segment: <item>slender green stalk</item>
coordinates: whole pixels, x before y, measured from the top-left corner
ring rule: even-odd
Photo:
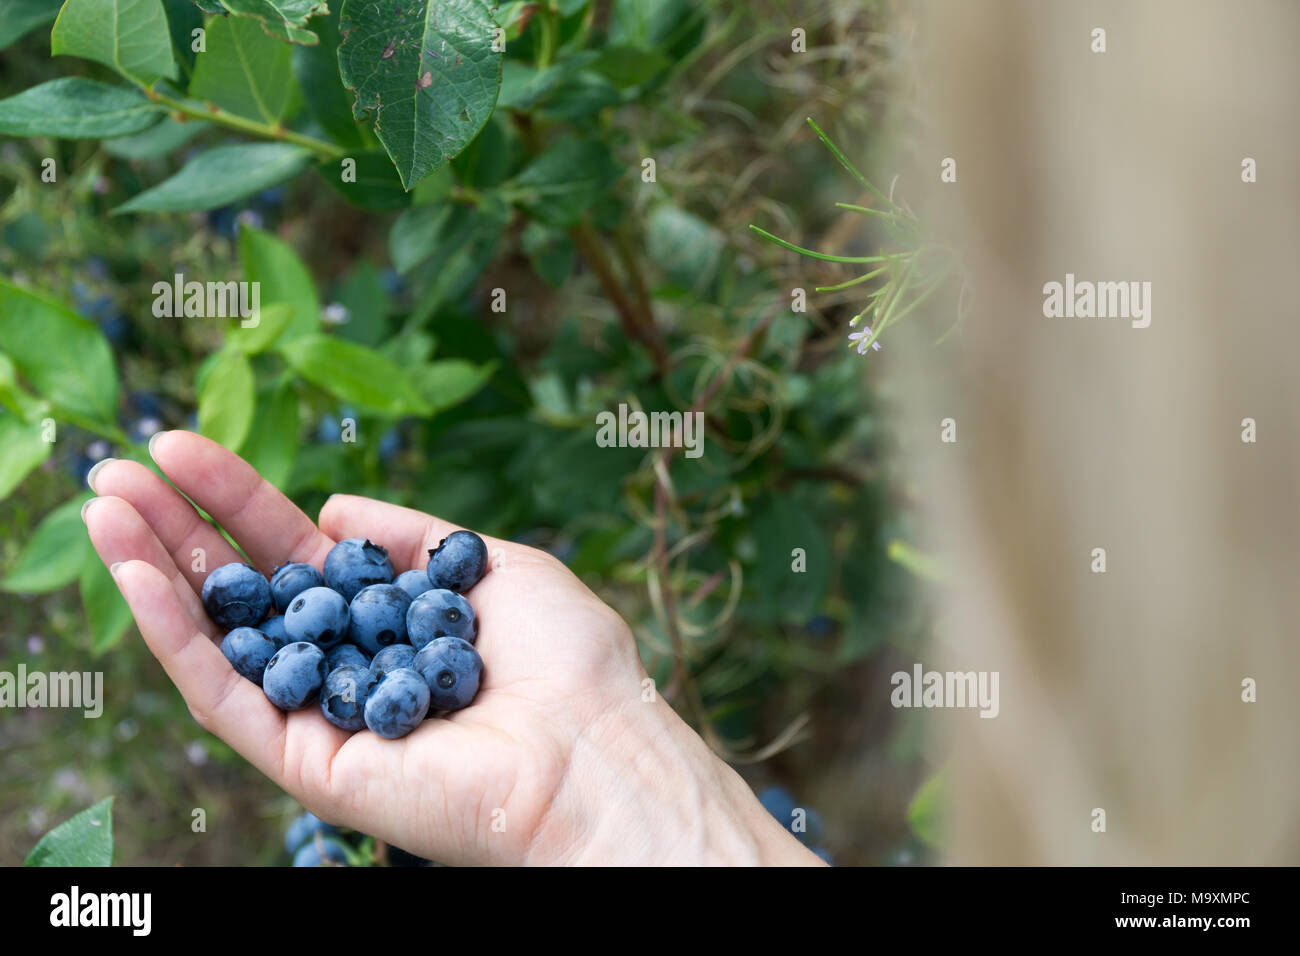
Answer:
[[[186,117],[207,121],[265,139],[285,141],[301,146],[327,158],[336,158],[346,155],[347,149],[301,134],[278,125],[265,124],[232,113],[214,105],[202,107],[172,97],[140,84],[141,91],[150,99],[165,105]]]
[[[834,256],[817,252],[788,242],[756,226],[751,224],[749,228],[764,238],[782,247],[809,257],[825,261],[844,263],[865,263],[891,261],[906,258],[909,254],[895,254],[880,256],[857,257]]]

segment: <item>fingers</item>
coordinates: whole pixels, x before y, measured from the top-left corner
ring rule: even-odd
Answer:
[[[262,478],[252,466],[220,445],[194,433],[170,430],[155,436],[150,442],[150,452],[157,464],[176,486],[207,512],[244,550],[258,568],[268,573],[276,566],[291,561],[303,561],[320,567],[334,542],[319,531],[313,522],[276,488]]]
[[[93,474],[94,492],[102,497],[115,496],[126,502],[147,525],[194,592],[199,592],[208,572],[224,564],[243,560],[236,549],[179,493],[165,481],[144,465],[128,460],[110,461]],[[112,557],[100,550],[101,556],[108,564],[140,556],[166,572],[165,566],[140,553],[115,551]],[[200,570],[194,570],[196,551],[204,557]]]
[[[182,603],[167,576],[145,560],[132,559],[116,567],[115,578],[145,640],[185,700],[198,724],[221,738],[273,780],[281,780],[287,720],[255,684],[239,676],[213,641],[209,640]]]
[[[198,595],[187,578],[177,567],[172,557],[146,521],[126,500],[116,497],[101,496],[89,501],[83,513],[92,543],[100,557],[107,566],[131,560],[141,560],[155,568],[169,581],[182,608],[209,639],[216,638],[220,632],[205,615]]]

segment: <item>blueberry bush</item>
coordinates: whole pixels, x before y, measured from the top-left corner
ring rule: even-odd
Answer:
[[[860,353],[952,270],[912,243],[907,208],[865,186],[892,116],[883,89],[896,53],[884,38],[884,4],[756,0],[351,0],[292,4],[219,0],[0,0],[0,590],[0,668],[106,670],[104,719],[55,710],[0,711],[0,859],[21,859],[53,822],[112,793],[122,861],[286,863],[266,836],[298,811],[193,721],[132,631],[131,618],[78,520],[89,466],[107,455],[150,463],[146,440],[160,428],[193,427],[245,457],[311,515],[337,490],[384,498],[552,551],[625,616],[662,693],[759,788],[782,784],[819,807],[817,843],[840,862],[893,863],[926,853],[907,816],[924,769],[914,723],[864,701],[923,634],[906,478],[897,471],[872,363],[889,356]],[[602,447],[596,416],[620,408],[702,413],[705,433],[698,458],[672,448]],[[239,282],[258,283],[257,318],[211,316],[213,285],[230,305]],[[230,840],[196,839],[193,808],[239,832]],[[860,227],[883,217],[894,247]],[[862,275],[856,263],[879,261],[895,270]]]

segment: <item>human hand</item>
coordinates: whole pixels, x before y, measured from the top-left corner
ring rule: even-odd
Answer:
[[[482,687],[472,706],[423,725],[397,741],[334,728],[314,705],[292,713],[279,712],[256,685],[236,674],[219,649],[221,630],[206,617],[198,595],[207,572],[242,557],[184,496],[211,515],[263,573],[290,560],[320,566],[336,540],[366,537],[387,548],[396,571],[425,567],[427,551],[458,527],[416,511],[357,496],[335,495],[322,508],[318,526],[241,458],[192,432],[171,431],[154,436],[149,451],[174,488],[140,463],[113,459],[96,466],[89,479],[96,494],[83,512],[95,549],[109,565],[147,643],[182,694],[198,724],[218,736],[319,817],[359,830],[417,854],[451,864],[634,864],[821,863],[764,811],[746,785],[656,694],[643,698],[645,675],[629,627],[556,559],[540,550],[488,537],[489,571],[469,595],[481,625],[476,645],[485,663]],[[204,571],[191,569],[201,552]]]

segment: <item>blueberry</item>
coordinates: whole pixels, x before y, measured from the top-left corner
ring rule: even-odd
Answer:
[[[826,849],[822,847],[813,847],[809,849],[831,867],[834,865],[831,853]]]
[[[382,649],[375,656],[370,665],[369,670],[371,674],[376,680],[381,679],[390,672],[399,668],[411,668],[416,652],[415,648],[408,644],[396,644]]]
[[[303,812],[292,821],[286,831],[285,842],[286,853],[292,854],[304,844],[309,841],[318,833],[325,835],[334,834],[338,832],[335,826],[328,824],[309,812]]]
[[[325,679],[320,695],[322,712],[328,721],[342,730],[359,731],[365,726],[363,710],[366,699],[378,680],[370,671],[351,665],[344,665],[331,671]]]
[[[370,669],[371,657],[355,645],[350,643],[343,643],[330,648],[326,653],[327,665],[331,671],[342,666],[354,666],[364,670]]]
[[[406,628],[410,643],[419,650],[434,639],[447,636],[457,637],[472,644],[477,640],[478,624],[474,610],[464,597],[451,591],[443,589],[433,589],[426,592],[412,601],[406,617]]]
[[[429,688],[420,674],[409,668],[399,668],[389,672],[372,691],[366,701],[364,709],[365,724],[372,732],[389,739],[402,737],[414,730],[424,719],[429,709],[430,701]]]
[[[413,599],[432,588],[426,572],[418,569],[414,569],[402,573],[396,577],[393,584],[403,589]]]
[[[347,603],[341,595],[327,587],[313,587],[297,595],[291,603],[285,613],[285,628],[290,641],[305,641],[319,645],[323,649],[327,649],[343,641],[347,636],[349,624],[349,611]]]
[[[386,549],[374,544],[367,539],[352,538],[341,541],[332,548],[324,561],[324,576],[327,585],[342,594],[349,603],[363,587],[375,584],[392,582],[394,571]]]
[[[332,837],[317,837],[305,844],[294,854],[293,867],[317,867],[333,865],[348,866],[346,848],[342,842]]]
[[[282,613],[287,610],[294,597],[310,588],[324,586],[325,580],[320,571],[307,563],[288,563],[276,568],[271,577],[271,589],[276,609]]]
[[[240,675],[260,686],[265,669],[268,663],[278,650],[276,643],[259,630],[249,627],[239,627],[229,632],[222,641],[221,646],[222,653]]]
[[[284,646],[289,640],[285,626],[285,620],[283,614],[276,614],[257,625],[256,629],[276,643],[277,649]]]
[[[477,694],[482,679],[483,667],[481,658],[471,643],[455,637],[442,637],[430,641],[417,654],[412,666],[427,682],[433,710],[454,711],[467,706]]]
[[[276,652],[267,665],[262,684],[266,695],[276,707],[286,711],[300,709],[316,699],[327,675],[327,668],[323,651],[314,644],[306,642],[294,642]]]
[[[235,562],[221,566],[210,573],[202,586],[201,597],[204,608],[211,619],[223,628],[230,629],[246,626],[255,626],[267,616],[271,607],[270,585],[262,574],[249,565]]]
[[[488,555],[485,543],[477,534],[467,531],[456,531],[442,540],[437,549],[430,549],[427,570],[428,577],[434,588],[440,588],[462,593],[472,588],[486,573]]]
[[[384,647],[408,642],[407,615],[411,599],[404,590],[392,584],[374,584],[361,589],[352,600],[349,609],[350,621],[347,636],[349,640],[371,655],[377,654]]]

